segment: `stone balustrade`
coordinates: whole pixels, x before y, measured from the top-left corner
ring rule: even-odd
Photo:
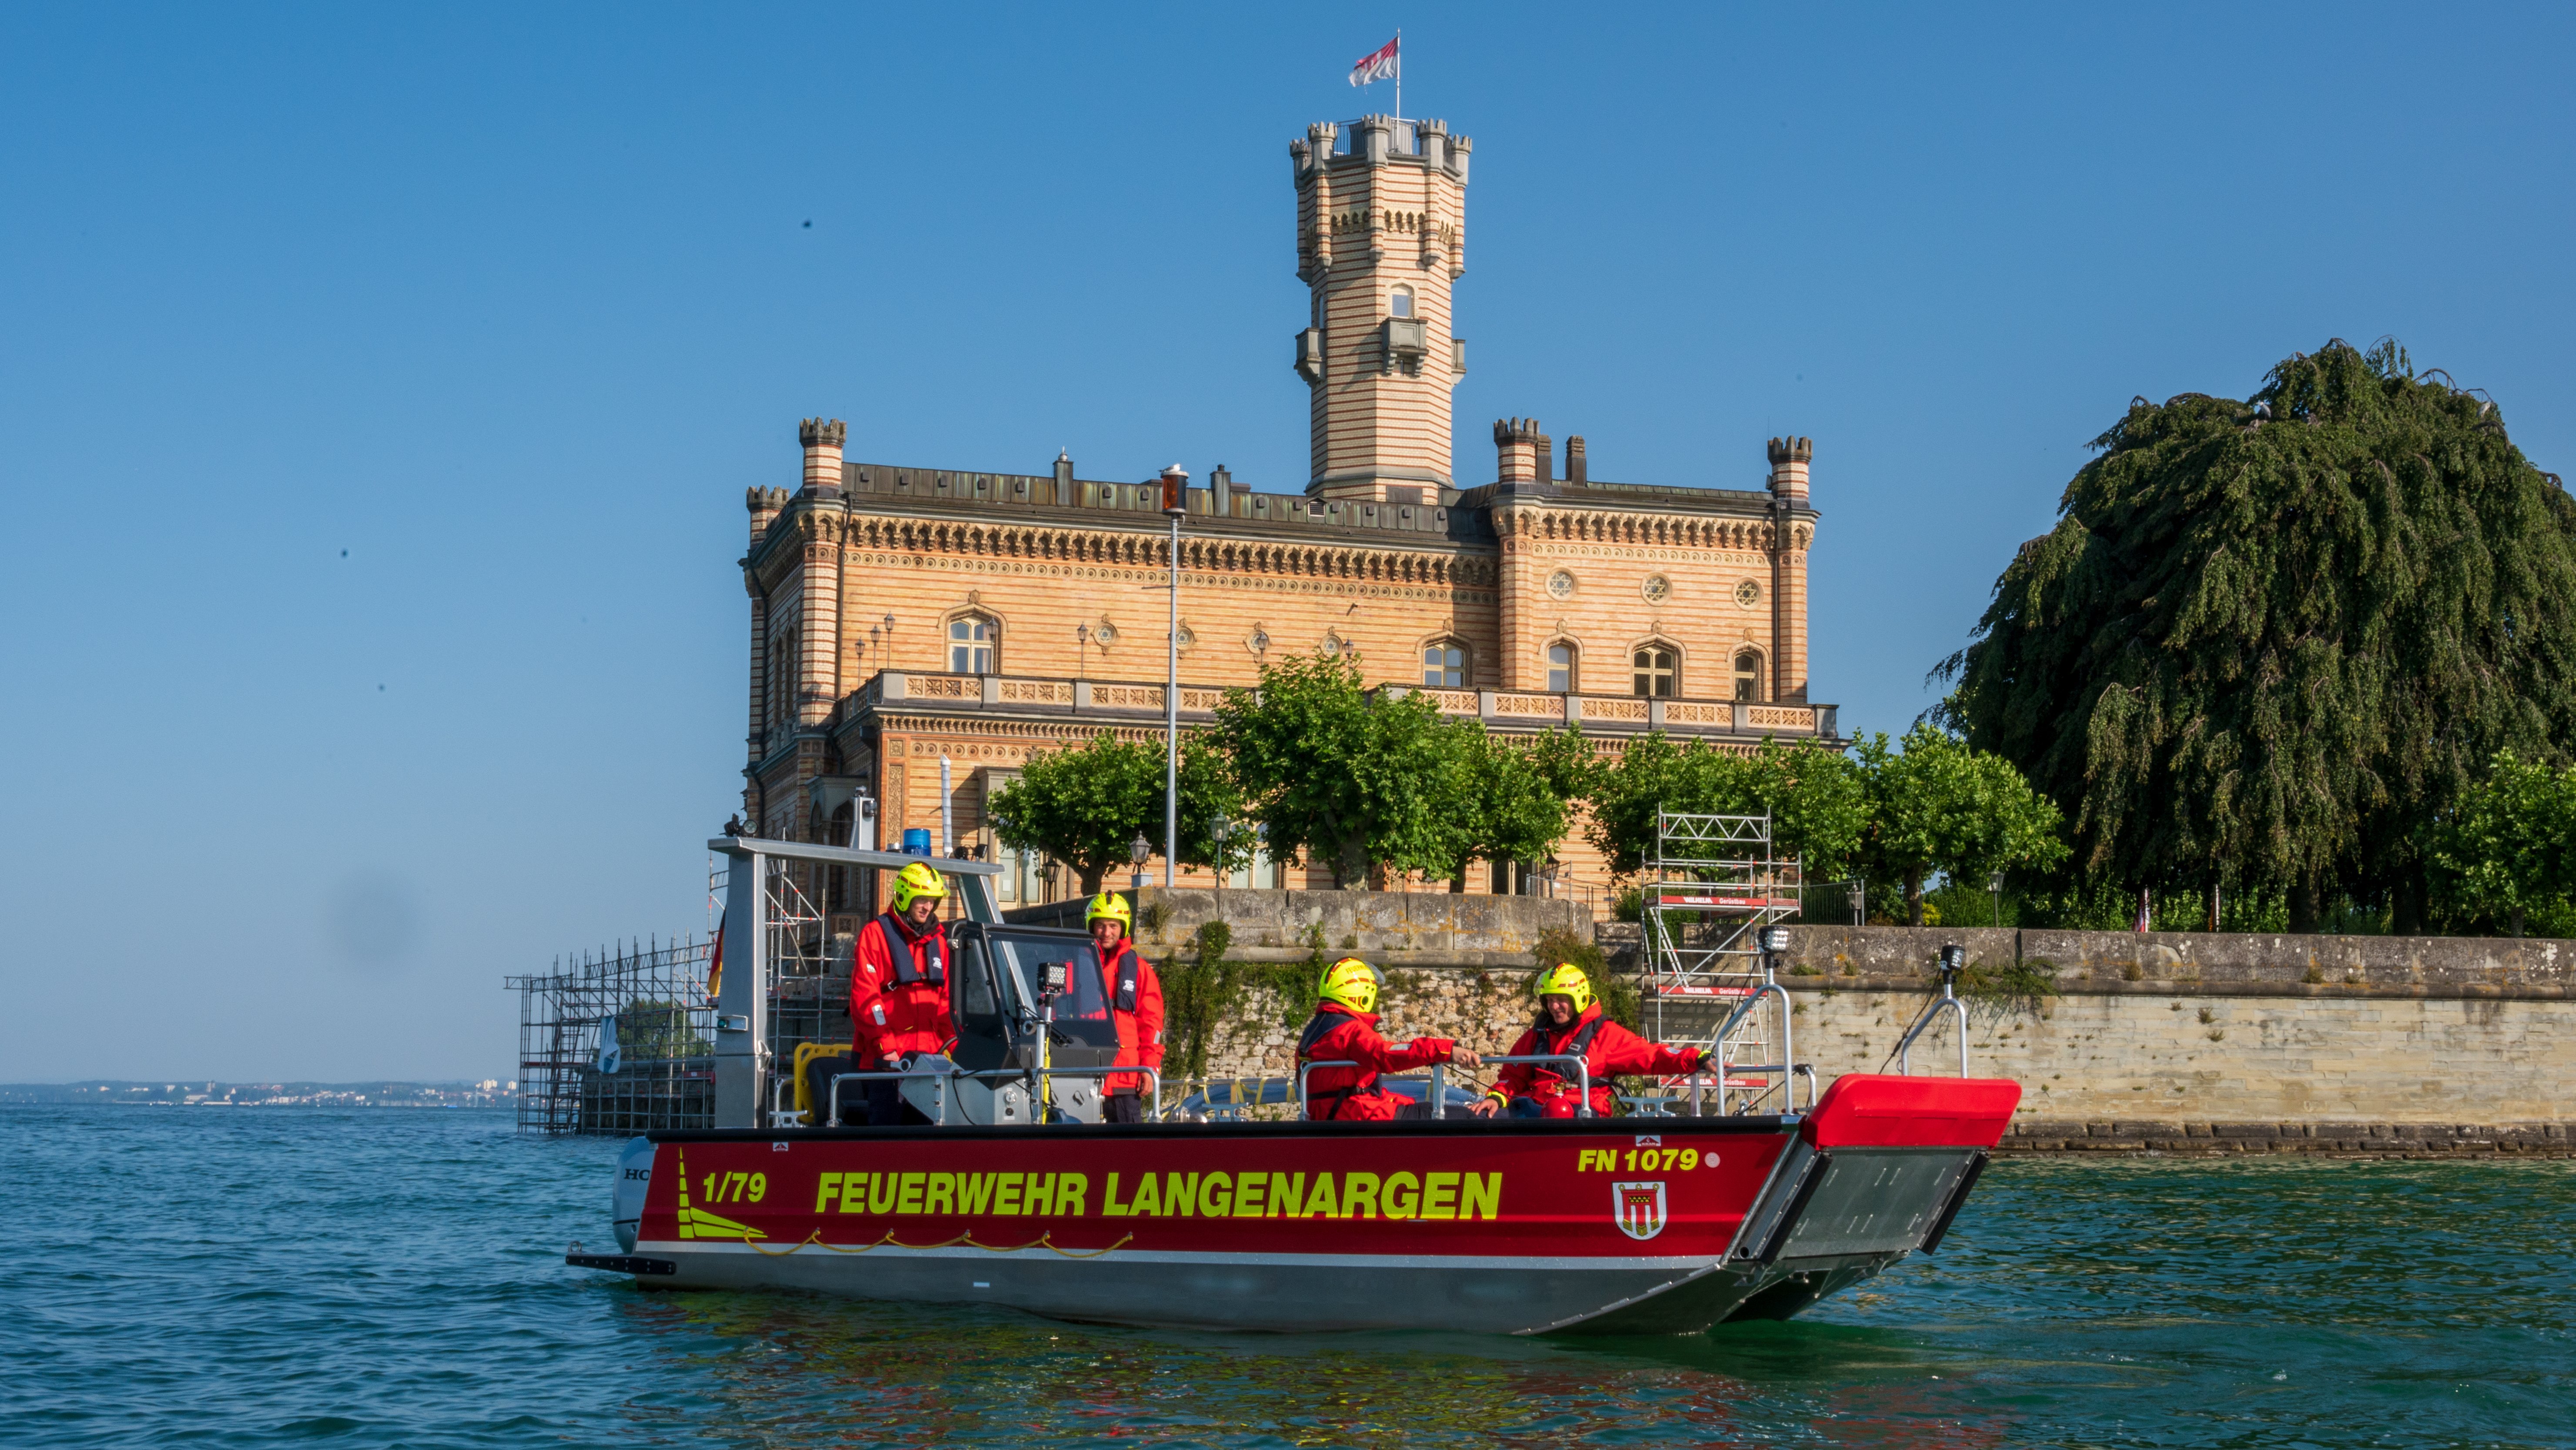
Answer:
[[[1593,733],[1638,733],[1660,729],[1678,735],[1837,738],[1837,707],[1514,691],[1421,689],[1443,716],[1477,719],[1500,728],[1546,729],[1576,724]],[[1162,718],[1165,712],[1165,687],[1161,683],[946,673],[880,671],[858,692],[859,703],[876,706],[969,706],[1005,712]],[[1179,714],[1197,723],[1211,719],[1225,692],[1222,687],[1182,684]],[[1378,688],[1395,696],[1414,692],[1417,687],[1389,684]]]

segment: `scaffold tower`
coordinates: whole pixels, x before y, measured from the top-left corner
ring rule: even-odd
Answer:
[[[1715,1068],[1697,1080],[1667,1085],[1687,1088],[1695,1112],[1706,1110],[1712,1090],[1718,1114],[1792,1111],[1791,1084],[1800,1067],[1792,1060],[1791,1004],[1774,979],[1764,932],[1800,909],[1801,863],[1797,857],[1775,854],[1771,816],[1659,812],[1654,852],[1642,863],[1641,920],[1647,967],[1641,985],[1651,1005],[1657,1036],[1665,1036],[1665,1006],[1676,1001],[1713,1004],[1725,1013],[1708,1041]]]

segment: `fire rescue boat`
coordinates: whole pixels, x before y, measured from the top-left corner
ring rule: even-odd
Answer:
[[[935,861],[961,884],[967,916],[950,924],[955,1059],[929,1059],[898,1076],[929,1126],[829,1127],[862,1073],[818,1072],[792,1111],[762,1034],[769,878],[778,859],[898,866],[921,858],[735,837],[713,845],[732,854],[719,1018],[719,1109],[735,1126],[653,1133],[630,1143],[617,1168],[617,1254],[568,1253],[568,1264],[629,1274],[642,1288],[800,1289],[886,1300],[995,1304],[1074,1321],[1281,1331],[1380,1329],[1690,1333],[1729,1319],[1781,1318],[1942,1242],[2012,1116],[2018,1084],[1958,1077],[1844,1075],[1803,1112],[1546,1120],[1508,1118],[1347,1123],[1212,1121],[1101,1122],[1095,1086],[1114,1050],[1082,1012],[1081,983],[1100,980],[1083,933],[1001,924],[976,861]],[[727,1103],[726,1045],[740,1057]]]

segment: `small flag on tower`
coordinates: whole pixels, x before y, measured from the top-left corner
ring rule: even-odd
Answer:
[[[1400,34],[1378,50],[1356,62],[1349,76],[1349,83],[1355,87],[1361,87],[1379,80],[1400,80]]]

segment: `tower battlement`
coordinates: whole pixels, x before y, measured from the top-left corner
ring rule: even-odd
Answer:
[[[1298,195],[1297,275],[1310,289],[1310,315],[1295,337],[1295,369],[1310,387],[1310,494],[1410,503],[1452,487],[1451,393],[1465,370],[1463,345],[1453,329],[1452,286],[1464,273],[1464,194],[1472,142],[1436,120],[1410,121],[1373,113],[1345,123],[1318,122],[1290,144],[1293,183]]]

